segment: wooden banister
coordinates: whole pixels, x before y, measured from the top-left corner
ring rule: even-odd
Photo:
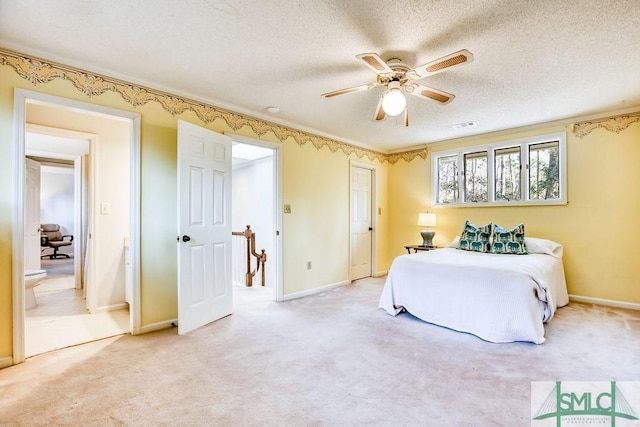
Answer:
[[[247,264],[245,279],[247,287],[251,287],[256,272],[262,267],[261,280],[262,278],[262,286],[265,286],[265,265],[267,258],[266,252],[263,248],[260,254],[257,253],[255,247],[255,233],[250,229],[251,225],[247,225],[245,230],[242,232],[232,232],[232,235],[237,236],[244,236],[246,240],[246,266]],[[256,258],[257,266],[256,270],[252,271],[251,268],[251,258],[252,256]]]

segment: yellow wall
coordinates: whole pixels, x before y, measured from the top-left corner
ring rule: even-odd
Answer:
[[[567,133],[568,204],[563,206],[500,207],[469,208],[439,207],[431,210],[431,160],[417,158],[409,163],[402,161],[390,168],[389,186],[391,213],[389,221],[395,226],[390,239],[390,252],[396,256],[405,252],[402,245],[421,242],[417,220],[418,211],[427,210],[437,213],[436,245],[445,245],[461,232],[466,218],[478,225],[493,222],[509,228],[523,222],[527,236],[546,238],[559,242],[564,245],[564,263],[569,293],[578,296],[634,303],[640,303],[640,270],[636,267],[640,257],[640,228],[637,223],[640,216],[640,169],[637,165],[640,154],[640,122],[617,134],[599,128],[581,139],[574,135],[569,125],[486,137],[470,138],[455,143],[437,144],[429,147],[430,153],[466,146],[483,144],[563,131]]]
[[[528,235],[553,239],[565,245],[565,264],[570,293],[582,296],[640,303],[640,272],[635,268],[639,255],[640,228],[634,222],[640,212],[640,169],[634,165],[640,156],[640,126],[638,122],[618,135],[599,129],[580,140],[568,131],[568,206],[546,207],[476,208],[439,208],[435,243],[442,246],[459,233],[465,218],[481,224],[492,220],[508,227],[524,221]],[[419,228],[416,224],[418,212],[429,209],[431,201],[430,160],[414,156],[413,160],[400,159],[392,164],[370,159],[349,148],[348,155],[333,145],[314,139],[300,146],[286,129],[272,128],[260,138],[283,144],[283,203],[292,205],[292,214],[284,214],[282,234],[285,295],[346,281],[349,277],[349,167],[351,159],[377,166],[378,204],[382,214],[377,215],[378,259],[377,272],[386,271],[394,257],[404,253],[403,244],[420,243]],[[255,128],[241,124],[232,128],[229,121],[218,118],[206,125],[190,110],[170,114],[159,102],[153,101],[134,107],[113,90],[89,97],[77,89],[69,79],[56,78],[47,83],[33,84],[19,76],[11,66],[0,65],[0,179],[9,190],[15,188],[13,154],[13,90],[20,88],[139,113],[141,117],[141,304],[142,326],[160,324],[177,317],[176,221],[176,161],[177,120],[182,119],[218,132],[229,132],[260,139]],[[13,191],[2,191],[0,195],[0,364],[12,355],[12,235]],[[429,150],[444,150],[458,145],[479,144],[565,130],[556,126],[547,129],[474,139],[456,143],[435,145]],[[601,229],[602,237],[594,240],[592,232]],[[307,270],[307,261],[312,261],[312,270]]]
[[[110,91],[89,97],[80,92],[69,80],[58,79],[34,85],[22,78],[10,66],[0,66],[0,179],[7,188],[14,188],[13,140],[13,108],[14,88],[22,88],[57,96],[138,113],[141,117],[141,272],[140,295],[142,327],[160,324],[177,318],[177,275],[176,258],[177,213],[176,206],[177,120],[182,119],[218,132],[229,132],[255,138],[260,138],[248,125],[232,129],[225,120],[217,119],[206,126],[191,110],[173,116],[157,102],[152,101],[135,108],[116,93]],[[382,213],[378,218],[379,237],[378,254],[378,271],[386,271],[389,263],[387,252],[386,177],[388,164],[352,153],[347,156],[342,149],[332,150],[316,140],[299,145],[292,137],[285,134],[280,141],[273,132],[267,132],[262,139],[283,144],[283,203],[292,205],[292,213],[284,215],[282,232],[283,246],[283,283],[285,295],[309,290],[316,287],[349,281],[349,169],[350,160],[376,165],[380,189],[378,198]],[[0,192],[0,363],[12,355],[12,260],[11,253],[13,194],[8,191]],[[307,261],[312,261],[312,269],[307,271]]]

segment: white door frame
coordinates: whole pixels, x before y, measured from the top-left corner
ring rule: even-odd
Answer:
[[[372,175],[371,198],[370,204],[371,208],[371,225],[372,229],[371,236],[371,276],[374,277],[377,275],[377,252],[378,242],[377,225],[378,221],[377,208],[378,204],[377,200],[379,187],[378,182],[378,167],[374,164],[366,163],[354,160],[350,160],[349,169],[349,215],[351,215],[351,169],[354,167],[371,170]],[[349,221],[349,233],[348,237],[349,245],[349,266],[352,266],[351,253],[352,255],[351,240],[351,221]],[[349,279],[351,280],[351,268],[349,268]]]
[[[279,302],[284,301],[283,277],[282,237],[283,231],[282,227],[283,221],[283,190],[282,192],[283,174],[283,148],[282,144],[262,140],[232,133],[224,133],[234,141],[250,145],[258,146],[274,150],[274,175],[274,193],[275,197],[274,204],[274,223],[276,231],[275,241],[276,261],[270,264],[275,266],[276,277],[275,282],[273,300]]]
[[[76,289],[81,289],[82,281],[82,263],[83,257],[82,244],[86,238],[84,231],[84,222],[89,220],[88,216],[85,218],[83,214],[85,207],[90,202],[84,198],[85,190],[89,184],[83,175],[85,165],[83,165],[84,159],[82,155],[69,154],[53,152],[49,151],[25,149],[25,154],[54,159],[67,160],[74,161],[74,229],[73,231],[74,239],[74,280]],[[31,133],[75,139],[88,140],[91,152],[95,149],[97,136],[95,134],[40,125],[26,124],[26,132]]]
[[[16,88],[14,92],[14,140],[13,144],[14,170],[14,182],[12,187],[14,204],[12,223],[12,261],[13,353],[13,365],[25,361],[24,252],[24,225],[25,147],[26,107],[27,103],[50,105],[75,110],[83,110],[89,113],[120,118],[131,122],[131,159],[130,170],[131,174],[130,219],[130,245],[133,281],[130,308],[130,329],[132,334],[140,333],[140,167],[140,114],[98,105]]]

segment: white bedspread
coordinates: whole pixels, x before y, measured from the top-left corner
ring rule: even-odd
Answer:
[[[528,341],[540,344],[544,342],[544,323],[552,318],[556,308],[568,304],[568,298],[562,260],[548,255],[539,254],[513,255],[478,253],[449,248],[398,256],[392,264],[378,305],[394,317],[404,309],[422,320],[459,331],[471,333],[485,340],[497,343],[519,341]]]

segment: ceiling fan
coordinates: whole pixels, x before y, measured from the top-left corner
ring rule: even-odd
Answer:
[[[408,127],[408,111],[406,107],[406,99],[402,93],[410,94],[419,98],[433,100],[443,105],[447,104],[453,100],[455,95],[417,83],[415,81],[473,61],[473,54],[464,49],[423,65],[411,69],[399,59],[393,58],[385,62],[376,53],[364,53],[355,56],[378,75],[375,82],[322,94],[321,96],[325,98],[367,90],[380,86],[388,87],[381,96],[373,118],[374,121],[383,121],[387,115],[396,116],[404,112],[404,125]]]

